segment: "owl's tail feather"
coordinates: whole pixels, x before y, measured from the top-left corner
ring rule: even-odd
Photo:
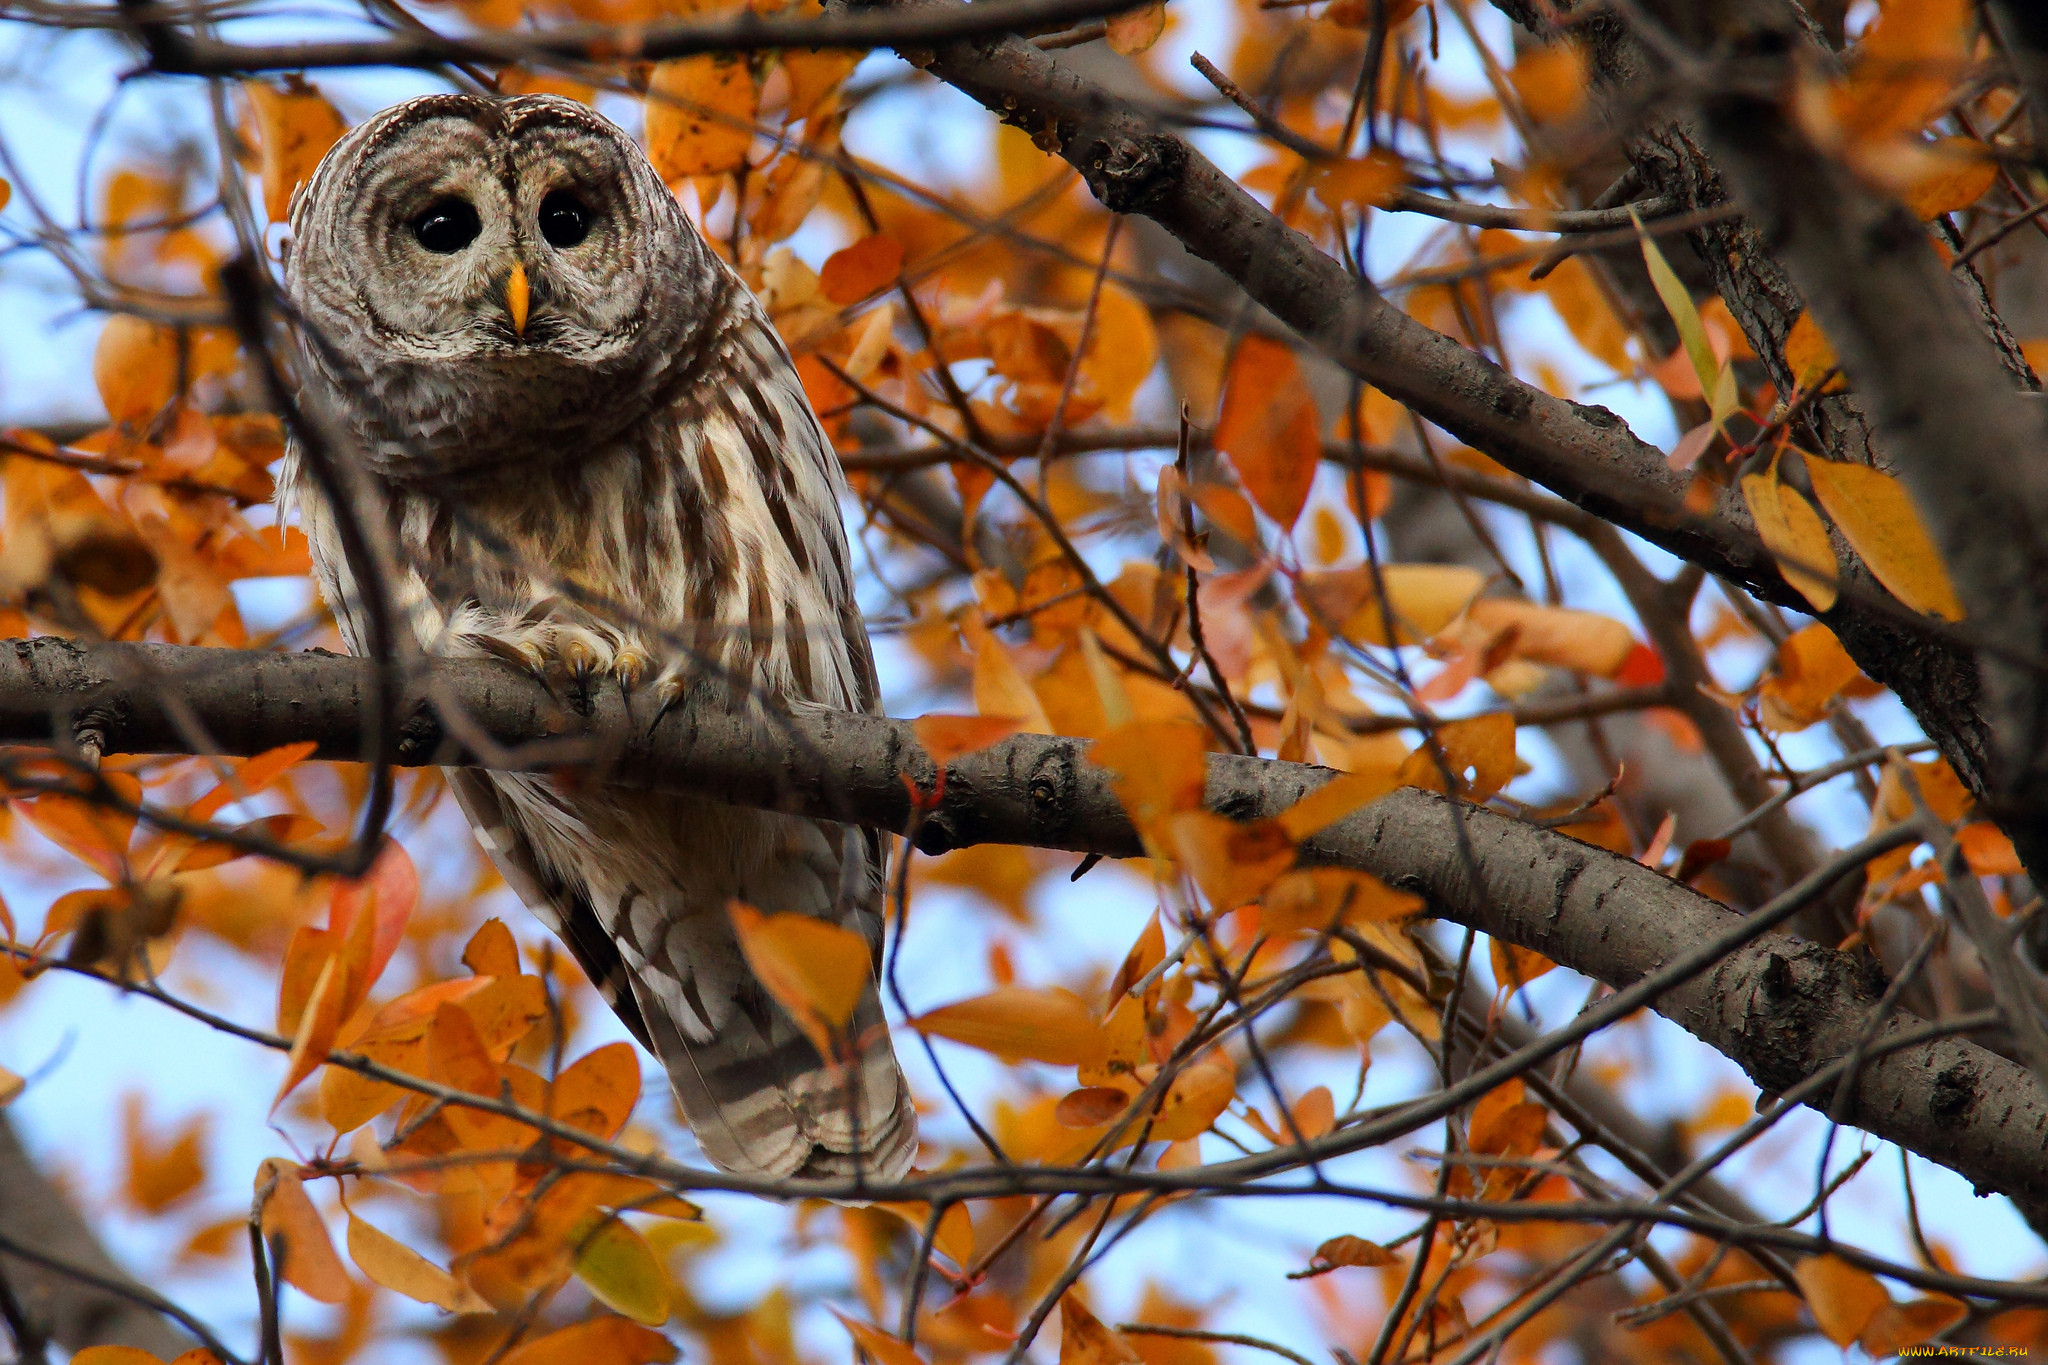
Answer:
[[[864,1043],[857,1060],[845,1065],[829,1063],[750,977],[741,982],[742,1001],[706,1042],[687,1038],[670,1011],[647,991],[636,990],[683,1111],[707,1158],[726,1172],[768,1178],[845,1178],[894,1179],[909,1168],[917,1150],[915,1112],[872,985],[855,1013],[850,1033]]]

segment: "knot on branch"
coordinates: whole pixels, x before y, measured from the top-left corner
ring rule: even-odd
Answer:
[[[1171,135],[1155,134],[1115,134],[1094,138],[1074,160],[1096,198],[1113,213],[1144,213],[1171,193],[1184,172],[1187,156],[1185,145]]]

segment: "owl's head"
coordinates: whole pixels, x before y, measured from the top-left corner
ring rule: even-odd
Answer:
[[[358,126],[333,147],[293,206],[286,284],[308,334],[303,348],[313,376],[327,381],[379,464],[471,465],[503,452],[508,440],[590,439],[590,423],[623,426],[685,353],[730,286],[730,277],[702,241],[636,144],[618,127],[584,105],[554,96],[493,97],[452,94],[423,97],[391,108]]]

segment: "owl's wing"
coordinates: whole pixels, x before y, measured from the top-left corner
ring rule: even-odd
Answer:
[[[632,977],[616,945],[586,895],[579,888],[541,866],[528,839],[509,820],[494,783],[483,773],[464,769],[446,769],[446,779],[480,844],[515,895],[567,946],[591,983],[644,1049],[656,1051],[632,986]]]

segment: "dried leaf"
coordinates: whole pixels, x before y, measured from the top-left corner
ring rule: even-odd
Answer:
[[[1908,607],[1950,621],[1962,620],[1964,612],[1940,554],[1903,485],[1891,475],[1867,466],[1809,458],[1806,463],[1807,474],[1824,509],[1880,582]]]
[[[1968,1316],[1968,1305],[1958,1300],[1941,1295],[1903,1303],[1888,1303],[1872,1318],[1859,1337],[1859,1342],[1872,1359],[1881,1360],[1900,1354],[1903,1348],[1926,1342]]]
[[[1089,761],[1112,772],[1116,795],[1141,831],[1150,831],[1169,815],[1201,808],[1207,773],[1207,738],[1196,725],[1175,721],[1133,721],[1116,727],[1088,749]]]
[[[935,1009],[908,1022],[921,1032],[943,1037],[996,1055],[1009,1062],[1026,1059],[1058,1065],[1081,1065],[1096,1055],[1101,1047],[1101,1031],[1091,1011],[1079,996],[1060,988],[1038,989],[1004,985],[989,993]]]
[[[1381,566],[1376,578],[1371,567],[1301,574],[1299,600],[1313,623],[1356,642],[1384,646],[1391,643],[1414,644],[1436,636],[1474,605],[1486,575],[1475,569],[1456,565],[1394,564]],[[1375,582],[1385,585],[1386,604],[1383,608]],[[1391,638],[1388,629],[1388,617],[1394,623]]]
[[[1123,1336],[1100,1322],[1085,1305],[1075,1291],[1069,1290],[1060,1301],[1062,1325],[1059,1365],[1139,1365],[1139,1356]]]
[[[1106,41],[1112,51],[1125,56],[1140,54],[1154,45],[1163,32],[1165,21],[1164,0],[1150,0],[1136,8],[1108,17]]]
[[[562,1070],[553,1083],[550,1109],[559,1120],[606,1140],[614,1139],[624,1127],[640,1097],[641,1081],[639,1055],[631,1043],[621,1042],[599,1047]]]
[[[1399,1258],[1376,1243],[1351,1235],[1339,1235],[1323,1242],[1316,1249],[1306,1270],[1289,1273],[1288,1279],[1305,1279],[1323,1275],[1342,1267],[1376,1267],[1399,1264]]]
[[[1490,940],[1490,957],[1496,983],[1503,989],[1516,991],[1554,968],[1557,964],[1541,954],[1499,938]]]

